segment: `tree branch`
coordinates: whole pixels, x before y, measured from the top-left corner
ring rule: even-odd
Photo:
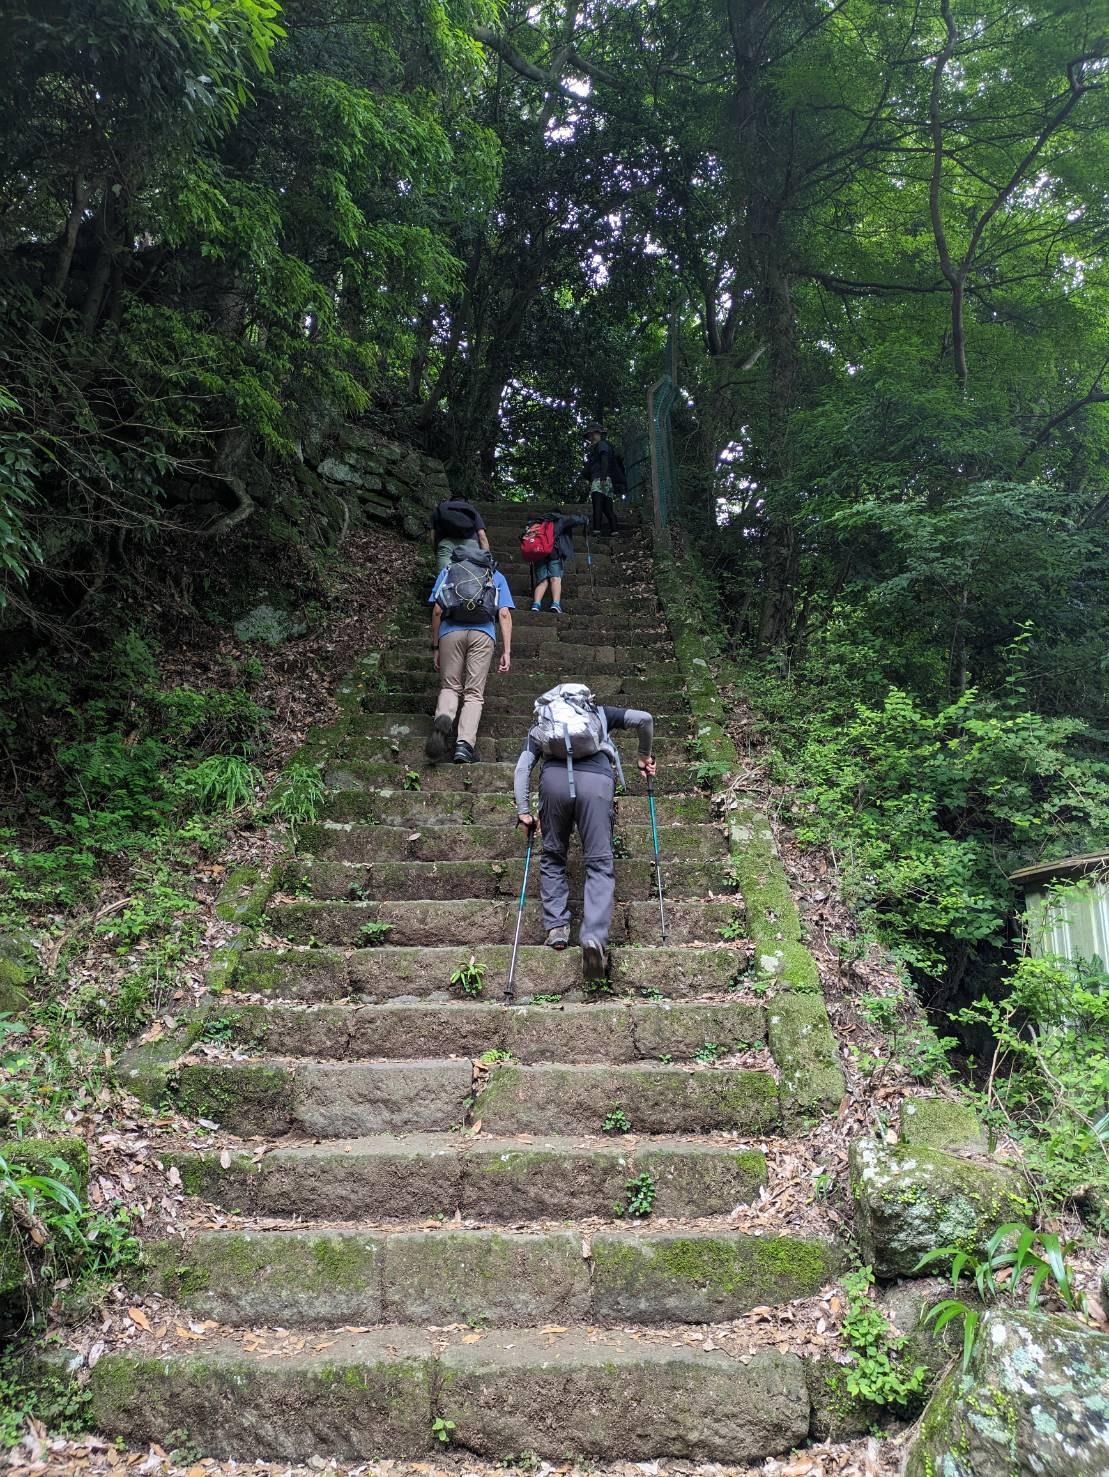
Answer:
[[[1102,388],[1100,381],[1108,365],[1103,365],[1090,388],[1085,394],[1050,418],[1032,440],[1017,462],[1018,467],[1024,464],[1029,457],[1045,442],[1056,428],[1071,418],[1088,405],[1109,402],[1109,393]]]

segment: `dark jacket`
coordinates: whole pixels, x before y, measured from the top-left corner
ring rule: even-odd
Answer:
[[[584,469],[584,478],[589,481],[612,477],[613,451],[611,443],[603,436],[598,442],[590,445],[587,451]]]
[[[585,516],[575,515],[567,515],[555,519],[555,556],[564,563],[573,559],[575,552],[573,541],[573,529],[579,526],[586,526],[589,521]]]

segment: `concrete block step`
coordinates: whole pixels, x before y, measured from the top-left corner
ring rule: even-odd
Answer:
[[[774,1133],[781,1125],[776,1079],[767,1071],[722,1068],[690,1069],[652,1064],[626,1065],[499,1065],[493,1068],[473,1105],[472,1118],[493,1133],[510,1134],[552,1132],[569,1134],[597,1132],[609,1111],[621,1107],[637,1132],[656,1134],[702,1133],[720,1130],[756,1135]]]
[[[562,1463],[567,1453],[624,1461],[677,1457],[736,1466],[791,1450],[808,1436],[812,1410],[803,1361],[796,1355],[761,1349],[742,1365],[725,1354],[645,1341],[616,1330],[599,1340],[584,1327],[554,1338],[535,1329],[485,1333],[477,1344],[450,1343],[436,1353],[431,1335],[416,1329],[392,1328],[359,1334],[336,1331],[319,1350],[308,1341],[300,1352],[255,1350],[232,1338],[207,1341],[203,1348],[108,1353],[92,1369],[89,1386],[93,1422],[100,1431],[140,1447],[159,1442],[172,1429],[207,1457],[283,1462],[421,1457],[437,1450],[432,1420],[447,1420],[453,1444],[480,1457],[510,1459],[525,1451]]]
[[[654,1215],[671,1218],[721,1217],[756,1198],[768,1178],[764,1152],[727,1141],[692,1142],[671,1136],[614,1140],[600,1137],[564,1138],[547,1133],[524,1139],[470,1133],[373,1136],[273,1148],[263,1154],[233,1153],[226,1168],[219,1150],[162,1151],[162,1162],[179,1168],[184,1191],[235,1214],[382,1223],[458,1216],[489,1225],[615,1217],[615,1206],[625,1204],[627,1182],[647,1172],[655,1183]]]
[[[301,854],[348,862],[406,861],[519,860],[522,849],[522,832],[513,825],[434,827],[418,830],[395,826],[326,822],[303,826],[297,834]],[[659,831],[660,853],[664,861],[723,858],[727,855],[727,841],[721,828],[711,825],[687,826],[670,825]],[[617,846],[632,856],[645,857],[653,855],[651,827],[620,821],[617,830]]]
[[[345,950],[321,947],[286,950],[258,949],[244,951],[230,982],[235,990],[306,1003],[351,998],[370,1004],[402,999],[460,999],[459,990],[449,984],[452,971],[471,957],[484,969],[484,998],[500,1000],[512,953],[509,945],[462,941],[460,945],[439,947],[391,945]],[[722,945],[697,948],[624,945],[612,951],[611,985],[616,994],[658,990],[666,999],[688,999],[729,990],[746,961],[745,954]],[[575,946],[560,952],[526,943],[518,951],[515,985],[518,1002],[536,994],[562,996],[580,992],[582,981],[581,950]],[[356,939],[366,919],[365,906],[355,904],[342,921]],[[299,921],[302,929],[320,921],[311,912]],[[390,940],[404,929],[394,925],[386,937]],[[659,921],[657,907],[652,911],[656,938]],[[313,905],[319,909],[344,905]]]
[[[473,950],[480,958],[486,946],[511,944],[515,933],[517,904],[503,899],[465,899],[359,902],[281,902],[270,905],[266,924],[272,933],[299,943],[354,945],[363,940],[366,923],[381,922],[392,924],[389,943],[405,946],[426,945],[428,939]],[[699,901],[666,900],[668,943],[675,945],[715,943],[720,929],[735,920],[742,901],[737,894],[733,900]],[[658,899],[651,902],[622,902],[616,907],[609,941],[617,945],[658,945],[661,941]],[[532,895],[526,903],[520,938],[525,945],[542,945],[546,935],[533,883],[528,882]],[[524,976],[544,991],[552,966],[537,967]],[[580,897],[571,899],[572,937],[576,939],[581,914]],[[682,978],[682,958],[675,957],[671,964],[675,986]],[[580,971],[580,961],[567,950],[564,969]],[[614,951],[614,975],[618,977],[625,966],[618,946]],[[713,988],[714,973],[703,988]],[[376,967],[367,962],[367,972]]]
[[[324,1060],[478,1057],[489,1051],[506,1052],[520,1063],[627,1063],[657,1059],[665,1053],[677,1061],[691,1061],[707,1041],[731,1051],[766,1040],[765,1008],[756,1004],[572,1004],[553,1007],[458,1001],[420,1004],[318,1005],[306,1009],[287,1004],[265,1005],[236,1002],[212,1006],[189,1020],[188,1034],[203,1039],[215,1031],[232,1045],[275,1056]]]
[[[388,716],[408,714],[431,715],[435,709],[439,686],[437,682],[427,682],[421,691],[383,691],[367,695],[360,706],[363,716],[377,728],[379,714]],[[681,694],[665,694],[665,704],[645,702],[643,695],[597,692],[601,699],[612,698],[611,706],[640,708],[652,713],[659,733],[684,733],[691,721],[689,713],[681,707]],[[516,719],[516,731],[526,730],[533,718],[535,698],[556,682],[535,684],[529,691],[507,693],[487,692],[483,705],[482,725],[497,716]],[[563,680],[582,681],[582,673],[563,673]],[[615,730],[614,739],[621,733],[627,734],[629,730]],[[637,741],[632,737],[633,753]],[[625,744],[619,744],[622,753]]]
[[[482,862],[383,862],[368,864],[294,858],[282,867],[280,883],[282,890],[318,900],[433,900],[499,898],[518,898],[524,878],[523,846],[515,860]],[[677,860],[663,856],[661,868],[665,897],[700,898],[732,891],[723,861]],[[641,857],[615,861],[616,896],[619,901],[649,901],[658,894],[654,858]],[[579,853],[571,853],[566,867],[571,886],[580,892],[584,867]]]
[[[470,825],[514,825],[515,805],[511,795],[475,794],[461,791],[432,794],[399,790],[387,794],[361,791],[341,791],[328,793],[321,814],[330,820],[416,827]],[[662,830],[672,825],[704,825],[712,820],[712,807],[708,795],[669,796],[665,804],[656,807],[657,821]],[[649,823],[648,797],[640,794],[629,794],[619,798],[618,825]]]
[[[329,788],[339,790],[368,789],[394,791],[399,789],[420,790],[428,792],[453,791],[512,794],[515,763],[481,761],[467,765],[444,764],[411,771],[411,778],[400,765],[341,759],[326,764],[323,780]],[[656,779],[656,790],[659,795],[681,794],[690,788],[688,770],[684,768],[661,769]],[[630,784],[638,784],[638,779],[627,775]]]
[[[478,1328],[537,1327],[554,1322],[605,1327],[617,1324],[665,1325],[731,1321],[756,1308],[818,1294],[842,1266],[842,1253],[830,1242],[785,1235],[662,1233],[640,1230],[595,1235],[586,1258],[577,1233],[456,1229],[370,1232],[312,1227],[305,1230],[205,1231],[185,1243],[179,1238],[147,1244],[145,1285],[201,1319],[211,1318],[224,1325],[323,1328],[345,1325],[468,1324]]]

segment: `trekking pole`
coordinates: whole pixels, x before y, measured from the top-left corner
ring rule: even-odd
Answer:
[[[595,575],[591,552],[588,527],[585,531],[585,537],[587,557],[587,563],[590,575],[592,593],[595,601],[596,597],[596,588]]]
[[[666,944],[667,932],[664,905],[659,843],[657,830],[654,783],[653,776],[647,776],[647,786],[658,892],[660,913],[662,943]]]
[[[519,943],[526,898],[526,891],[535,830],[529,829],[528,842],[525,857],[525,864],[509,972],[504,991],[503,1004],[511,1005],[515,995],[515,973]]]

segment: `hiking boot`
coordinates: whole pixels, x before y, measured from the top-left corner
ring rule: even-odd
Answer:
[[[550,612],[560,615],[563,614],[563,609],[560,602],[554,602],[550,608]]]
[[[569,943],[570,931],[569,925],[563,925],[548,930],[545,941],[545,945],[557,951],[563,951]]]
[[[543,609],[541,603],[537,602],[533,602],[530,608],[532,612],[539,612]]]
[[[469,764],[475,762],[475,750],[469,743],[459,740],[456,744],[454,754],[454,764]]]
[[[607,978],[610,962],[608,951],[600,942],[594,939],[581,940],[583,963],[583,978],[585,982],[600,981]]]
[[[434,762],[440,761],[446,756],[449,745],[449,740],[453,727],[453,722],[448,714],[439,714],[433,719],[432,730],[425,743],[425,753],[428,759]]]

